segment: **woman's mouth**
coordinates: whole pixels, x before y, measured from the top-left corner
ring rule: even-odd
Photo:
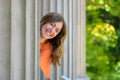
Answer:
[[[46,31],[48,35],[52,37],[53,36],[50,30],[51,29],[47,29]]]
[[[50,33],[47,29],[47,33],[50,37]]]

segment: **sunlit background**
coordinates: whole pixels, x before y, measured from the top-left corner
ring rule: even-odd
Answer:
[[[87,13],[86,17],[87,23],[86,32],[87,36],[86,40],[87,40],[86,44],[87,60],[87,74],[91,79],[92,80],[120,80],[120,0],[86,0],[86,13]]]

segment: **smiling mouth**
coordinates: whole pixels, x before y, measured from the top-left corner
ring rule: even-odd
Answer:
[[[50,32],[48,31],[47,32],[47,33],[50,37]]]
[[[50,30],[48,28],[46,31],[48,35],[52,37],[53,36]]]

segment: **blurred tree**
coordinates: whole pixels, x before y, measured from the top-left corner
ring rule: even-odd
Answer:
[[[120,5],[120,0],[87,0],[86,11],[87,15],[87,63],[88,75],[90,75],[91,79],[94,80],[119,80],[120,78],[119,76],[120,72],[120,37]]]

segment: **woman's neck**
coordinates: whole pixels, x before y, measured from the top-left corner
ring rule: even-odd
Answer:
[[[46,39],[44,39],[40,38],[40,43],[45,43],[46,41]]]

